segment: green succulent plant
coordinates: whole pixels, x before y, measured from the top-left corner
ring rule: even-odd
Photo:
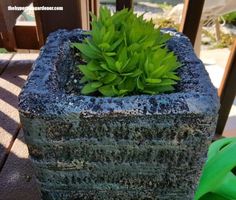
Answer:
[[[121,96],[144,93],[149,94],[155,94],[174,91],[174,86],[180,78],[177,76],[176,69],[181,66],[175,55],[166,48],[166,42],[172,37],[168,34],[161,33],[160,29],[155,29],[153,23],[145,21],[142,16],[135,15],[132,10],[128,12],[127,8],[112,15],[106,7],[101,7],[99,18],[92,15],[92,31],[88,32],[89,36],[81,43],[73,43],[72,47],[79,50],[82,57],[87,63],[84,65],[78,65],[77,69],[82,72],[83,76],[80,82],[84,84],[81,93],[86,95],[97,92],[101,93],[104,96]]]

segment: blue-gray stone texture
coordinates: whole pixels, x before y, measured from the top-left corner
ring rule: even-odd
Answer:
[[[168,48],[174,51],[183,66],[178,70],[181,80],[176,87],[176,92],[170,94],[152,95],[139,95],[123,97],[98,97],[69,94],[65,89],[65,85],[74,69],[75,61],[73,51],[70,47],[71,42],[83,40],[83,30],[77,29],[72,31],[60,30],[50,35],[45,46],[41,49],[40,56],[33,65],[33,69],[19,97],[19,105],[20,117],[31,159],[35,168],[37,179],[41,186],[43,200],[128,200],[192,200],[194,195],[206,156],[208,147],[214,135],[219,105],[217,93],[211,82],[202,62],[196,56],[188,38],[181,34],[170,30],[165,30],[174,36],[168,43]]]

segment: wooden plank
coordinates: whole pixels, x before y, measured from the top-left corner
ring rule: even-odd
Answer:
[[[97,0],[89,0],[89,12],[93,13],[94,15],[98,16],[99,12],[99,1]],[[90,23],[92,20],[92,18],[89,14],[89,22],[88,20],[89,29],[91,29],[92,28]]]
[[[3,47],[9,51],[15,51],[16,49],[16,45],[15,36],[13,30],[12,31],[2,32],[2,37]]]
[[[116,11],[123,10],[121,9],[126,8],[131,9],[133,6],[133,0],[116,0]]]
[[[217,125],[216,132],[216,136],[221,136],[222,134],[231,108],[236,94],[236,46],[236,40],[235,40],[228,60],[224,74],[221,85],[218,91],[218,95],[220,96],[220,100],[221,106],[219,111],[219,115]]]
[[[0,32],[2,32],[2,46],[8,50],[9,51],[15,51],[16,49],[16,43],[14,35],[13,28],[15,25],[17,17],[24,11],[12,11],[8,10],[8,6],[17,6],[24,7],[29,5],[32,1],[33,0],[27,0],[23,1],[19,0],[1,0],[0,3]]]
[[[18,49],[39,49],[39,39],[37,35],[37,31],[36,24],[34,23],[27,23],[23,22],[25,23],[18,23],[14,28],[14,32],[16,40],[16,45]]]
[[[201,18],[201,16],[205,0],[185,0],[184,8],[182,16],[182,20],[180,28],[180,32],[183,32],[190,40],[193,46],[194,46],[197,35],[199,25]]]
[[[5,15],[4,8],[5,10],[3,3],[4,2],[0,2],[0,32],[6,31],[7,29],[5,20],[5,16],[4,13]]]
[[[78,4],[78,13],[80,13],[80,17],[79,15],[80,21],[80,28],[82,28],[84,30],[89,30],[90,28],[90,23],[89,25],[90,20],[89,13],[89,9],[90,5],[89,0],[83,0],[83,1],[81,0]]]
[[[3,48],[3,37],[1,32],[0,35],[0,48]]]
[[[16,26],[14,28],[14,32],[13,36],[15,35],[16,36],[15,46],[11,47],[10,47],[6,43],[8,35],[9,34],[3,35],[5,36],[4,45],[2,37],[0,37],[0,46],[8,46],[8,50],[14,51],[16,48],[25,49],[39,49],[39,47],[43,45],[45,41],[47,36],[50,32],[46,33],[43,29],[46,23],[42,24],[42,17],[39,13],[36,15],[36,19],[38,27],[35,26],[35,23],[27,22],[18,22]],[[86,0],[86,2],[85,2],[81,0],[78,5],[78,11],[75,12],[79,15],[78,18],[80,18],[80,25],[74,25],[74,27],[67,28],[70,29],[80,27],[86,30],[90,29],[89,20],[90,22],[89,15],[89,11],[93,12],[96,15],[98,15],[99,9],[99,1],[97,0]],[[43,16],[43,20],[47,17]],[[10,39],[15,39],[14,36]],[[46,25],[46,29],[48,26],[50,25]],[[55,11],[50,11],[53,12]]]
[[[14,26],[16,22],[17,17],[24,11],[12,11],[8,10],[8,6],[17,6],[24,7],[29,5],[34,0],[23,0],[25,1],[19,0],[1,0],[0,3],[0,32],[5,32],[12,31],[12,29]]]
[[[43,30],[42,18],[40,12],[38,11],[34,11],[36,24],[37,29],[35,30],[37,30],[37,34],[39,42],[39,47],[42,47],[44,44],[46,40],[46,37]],[[34,6],[36,6],[38,5],[34,3]]]
[[[0,52],[0,78],[1,76],[7,68],[10,62],[14,55],[14,53],[7,53],[1,54]],[[1,97],[1,93],[0,95]]]
[[[89,11],[94,13],[94,1],[93,0],[89,0]]]
[[[20,124],[19,117],[17,108],[18,102],[18,96],[25,81],[29,72],[30,72],[33,60],[29,60],[29,54],[25,55],[20,54],[17,56],[16,54],[12,54],[9,62],[6,67],[6,68],[0,76],[0,125],[0,169],[5,162],[10,149],[16,137],[19,130],[19,122]]]
[[[94,13],[94,9],[95,9],[94,5],[94,1],[93,0],[89,0],[89,12],[90,12]],[[89,23],[88,21],[89,25],[89,28],[91,31],[92,27],[90,23],[91,20],[92,22],[92,18],[90,14],[89,17]]]
[[[39,40],[41,45],[45,42],[47,37],[50,33],[59,29],[68,29],[70,30],[75,28],[79,28],[88,29],[89,27],[88,21],[89,21],[88,17],[88,13],[89,7],[88,0],[75,0],[68,3],[68,0],[34,0],[34,6],[40,6],[59,7],[63,7],[63,11],[35,11],[36,21],[38,29]]]
[[[99,4],[100,6],[100,1],[98,0],[93,0],[94,6],[94,13],[97,17],[99,14],[99,6],[100,8]]]
[[[18,135],[18,136],[14,142],[7,160],[0,174],[0,199],[3,200],[41,200],[41,195],[39,185],[36,180],[35,175],[35,171],[29,158],[28,148],[24,140],[23,131],[21,130]]]
[[[97,16],[99,12],[99,0],[89,0],[89,11],[93,13]]]
[[[201,41],[202,33],[203,25],[204,25],[203,21],[200,21],[200,22],[197,34],[195,39],[194,48],[195,54],[199,57],[200,57],[201,45]]]

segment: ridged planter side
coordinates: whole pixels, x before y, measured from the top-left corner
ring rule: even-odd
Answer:
[[[195,55],[188,39],[179,33],[170,31],[174,36],[168,43],[168,48],[177,54],[179,60],[183,65],[178,72],[182,79],[176,88],[176,93],[157,95],[141,95],[118,98],[106,98],[68,94],[64,88],[75,64],[74,56],[70,46],[71,41],[80,41],[84,33],[79,29],[71,31],[60,30],[50,35],[36,62],[25,86],[19,98],[20,117],[32,161],[35,167],[37,178],[41,186],[43,200],[62,200],[89,199],[100,200],[112,199],[131,200],[168,200],[172,199],[187,200],[193,199],[203,165],[206,159],[207,150],[214,134],[219,104],[217,94],[202,63]]]

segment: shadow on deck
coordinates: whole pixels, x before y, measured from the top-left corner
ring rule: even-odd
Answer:
[[[33,168],[28,158],[28,150],[25,144],[21,127],[19,121],[19,115],[17,109],[18,100],[18,95],[30,71],[33,62],[38,55],[39,54],[1,54],[0,57],[0,124],[0,200],[17,200],[21,199],[28,200],[40,200],[40,191],[36,182]]]

